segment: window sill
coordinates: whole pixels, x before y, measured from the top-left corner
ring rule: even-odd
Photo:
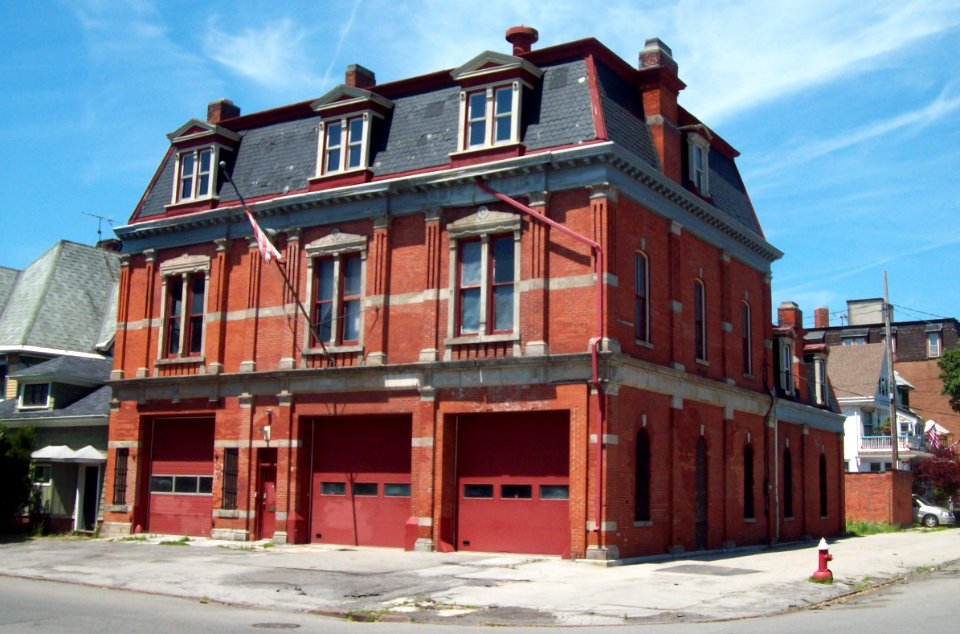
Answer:
[[[462,335],[457,337],[449,338],[444,341],[445,346],[449,346],[465,345],[483,343],[519,342],[519,334],[515,333],[504,333],[502,334],[493,334],[485,335],[481,334],[475,335]]]
[[[310,178],[308,182],[310,191],[367,183],[371,181],[373,177],[372,171],[366,167],[323,174]]]
[[[710,362],[705,359],[697,358],[696,360],[696,364],[706,367],[710,367]]]
[[[178,202],[165,205],[164,209],[166,213],[186,212],[193,211],[200,209],[211,209],[219,200],[217,196],[208,196],[178,201]]]
[[[155,365],[160,366],[184,364],[185,365],[190,365],[195,364],[199,365],[205,363],[205,357],[201,356],[197,357],[173,357],[157,359]]]
[[[350,345],[327,345],[325,349],[320,347],[312,347],[304,350],[302,354],[309,355],[323,355],[325,351],[329,354],[337,354],[360,353],[363,351],[363,344],[352,344]]]
[[[476,147],[451,153],[449,154],[451,167],[455,167],[472,165],[493,160],[512,158],[523,156],[526,150],[525,146],[517,141],[497,145]]]
[[[645,340],[639,339],[635,339],[635,344],[642,347],[653,350],[654,346],[652,342]]]
[[[652,527],[654,522],[650,521],[634,521],[632,525],[637,528],[646,527]]]

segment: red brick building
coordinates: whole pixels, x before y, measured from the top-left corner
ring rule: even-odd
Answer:
[[[769,265],[782,254],[765,240],[735,165],[736,150],[676,102],[683,85],[668,47],[649,39],[635,68],[592,39],[534,50],[536,31],[519,26],[507,32],[513,54],[484,51],[458,68],[380,85],[363,66],[348,67],[345,83],[317,100],[246,115],[227,100],[211,104],[206,121],[191,120],[169,135],[172,144],[127,225],[116,230],[124,244],[107,483],[109,510],[102,530],[115,534],[138,530],[246,539],[557,554],[574,557],[616,558],[835,534],[843,527],[842,419],[825,406],[807,406],[804,356],[787,354],[797,387],[775,392]],[[282,253],[282,262],[263,260],[227,173]]]

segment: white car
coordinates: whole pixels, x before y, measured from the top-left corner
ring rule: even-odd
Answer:
[[[913,522],[920,523],[927,528],[935,527],[941,524],[948,525],[956,525],[956,518],[953,512],[940,506],[934,505],[924,499],[918,495],[913,494]]]

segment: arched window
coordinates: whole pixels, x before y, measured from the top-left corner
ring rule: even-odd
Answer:
[[[783,514],[785,518],[792,518],[794,514],[793,511],[793,479],[792,456],[789,448],[785,448],[783,454]]]
[[[705,304],[706,300],[704,283],[699,279],[695,281],[694,296],[695,351],[697,360],[703,361],[707,360],[706,305]]]
[[[751,320],[751,309],[750,305],[747,301],[743,301],[741,305],[741,345],[743,374],[746,376],[752,375],[752,344],[751,339],[752,335]]]
[[[650,342],[649,328],[649,262],[647,256],[642,253],[637,253],[635,268],[636,277],[635,284],[635,338],[639,341]]]
[[[754,476],[754,454],[752,446],[749,442],[744,445],[743,454],[743,515],[744,519],[755,519]]]
[[[646,429],[641,429],[637,432],[635,450],[635,508],[634,521],[641,522],[651,521],[650,487],[651,472],[650,465],[650,442],[649,435]]]
[[[827,477],[827,464],[825,455],[821,453],[819,461],[819,490],[820,512],[821,517],[826,517],[828,513]]]

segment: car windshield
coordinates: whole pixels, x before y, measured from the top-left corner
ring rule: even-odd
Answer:
[[[936,506],[923,498],[919,496],[914,496],[916,501],[925,506]]]

